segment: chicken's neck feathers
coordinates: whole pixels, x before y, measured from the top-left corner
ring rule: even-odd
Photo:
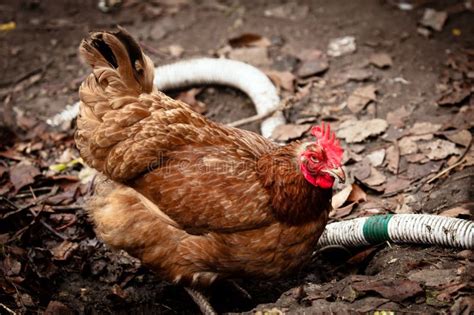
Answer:
[[[260,180],[271,196],[271,205],[275,216],[278,220],[288,224],[295,225],[303,224],[312,220],[319,220],[322,216],[326,216],[330,209],[330,202],[332,194],[332,189],[323,189],[312,185],[305,179],[299,168],[297,157],[297,153],[302,144],[297,141],[286,146],[277,148],[261,157],[257,163],[257,170]]]

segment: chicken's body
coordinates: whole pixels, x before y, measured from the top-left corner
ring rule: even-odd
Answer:
[[[300,171],[299,153],[308,145],[298,142],[282,147],[254,133],[215,123],[192,111],[186,104],[172,99],[153,89],[153,65],[130,36],[122,30],[117,33],[96,33],[81,45],[81,53],[93,68],[93,72],[82,85],[80,91],[81,103],[76,142],[84,160],[103,174],[95,196],[89,205],[89,211],[101,238],[112,247],[126,250],[167,280],[188,285],[208,285],[218,278],[265,277],[274,278],[294,270],[308,260],[326,224],[332,190],[319,188],[309,183]]]

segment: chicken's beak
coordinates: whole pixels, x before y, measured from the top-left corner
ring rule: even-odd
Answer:
[[[329,174],[335,178],[337,178],[341,183],[345,182],[345,173],[341,166],[337,168],[324,170],[324,172],[328,173]]]

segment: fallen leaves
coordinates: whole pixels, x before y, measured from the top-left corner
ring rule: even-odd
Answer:
[[[459,130],[461,131],[457,131],[454,133],[445,135],[449,140],[459,145],[467,148],[472,141],[472,134],[467,130]]]
[[[386,279],[376,280],[368,279],[367,281],[363,281],[351,284],[356,291],[365,292],[372,291],[376,292],[382,296],[393,301],[400,302],[408,298],[415,296],[424,292],[421,286],[417,282],[405,279]]]
[[[408,274],[408,279],[422,283],[429,287],[436,287],[434,288],[445,286],[450,283],[459,282],[459,277],[456,269],[425,269],[412,271]]]
[[[452,155],[459,155],[460,151],[456,147],[454,143],[444,140],[439,139],[426,143],[422,143],[419,145],[420,151],[424,153],[428,159],[433,160],[441,160],[446,158]]]
[[[440,130],[441,128],[441,124],[434,124],[430,122],[416,122],[408,131],[409,134],[414,135],[419,135],[432,134]]]
[[[367,196],[365,192],[356,184],[350,184],[345,187],[340,191],[333,196],[331,204],[333,209],[329,215],[332,218],[341,218],[346,216],[350,214],[355,205],[359,204],[367,200]]]
[[[441,11],[437,11],[433,9],[429,8],[427,8],[424,12],[423,16],[420,22],[421,25],[428,27],[439,32],[442,31],[443,28],[448,16],[447,12]]]
[[[377,117],[376,119],[366,120],[347,120],[340,124],[338,129],[336,133],[337,137],[344,139],[348,143],[356,143],[361,142],[371,136],[375,136],[381,134],[389,127],[386,121]]]
[[[376,187],[382,185],[386,180],[386,176],[375,168],[371,166],[370,170],[370,174],[369,177],[363,178],[357,178],[369,187],[376,190],[380,190],[381,188]]]
[[[235,37],[234,37],[228,40],[229,43],[232,48],[251,47],[267,47],[271,45],[271,43],[269,39],[260,35],[253,33],[245,33]]]
[[[239,48],[231,50],[228,55],[230,59],[238,60],[244,62],[248,63],[255,66],[267,66],[271,64],[271,61],[268,56],[268,52],[266,47],[245,47],[243,48]]]
[[[281,71],[269,70],[264,72],[266,73],[266,74],[272,81],[277,87],[280,87],[285,90],[291,92],[293,92],[296,78],[291,72],[287,71]]]
[[[377,67],[382,69],[385,68],[391,67],[393,63],[391,56],[386,53],[375,53],[377,54],[372,54],[369,58],[369,62]]]
[[[403,191],[403,190],[407,189],[411,182],[411,181],[406,179],[395,177],[389,177],[386,183],[384,192],[386,195],[394,193]]]
[[[272,17],[276,18],[294,20],[292,21],[304,19],[307,15],[309,11],[309,7],[300,3],[288,2],[288,3],[270,8],[264,11],[264,16],[268,17]]]
[[[387,168],[389,171],[395,174],[398,174],[399,165],[400,161],[400,151],[398,145],[391,145],[388,149],[387,147],[385,160]]]
[[[10,168],[9,171],[10,180],[14,187],[15,187],[15,191],[19,191],[22,188],[26,186],[34,183],[35,177],[41,174],[38,168],[29,163],[25,161],[23,161],[15,165]]]
[[[334,57],[339,57],[345,55],[350,54],[356,51],[356,44],[355,37],[351,36],[344,36],[346,37],[341,37],[333,39],[329,42],[327,53],[329,56]]]
[[[304,124],[300,125],[292,124],[284,124],[286,125],[281,125],[279,126],[273,131],[272,138],[273,139],[277,141],[283,141],[283,142],[299,138],[306,132],[311,128],[311,124]]]
[[[462,207],[454,207],[449,209],[448,209],[441,212],[439,215],[443,216],[452,217],[461,217],[463,216],[468,217],[471,215],[471,211],[469,209]]]
[[[387,113],[386,119],[389,124],[399,128],[404,127],[405,123],[404,124],[405,119],[409,117],[411,113],[411,111],[407,110],[405,106],[401,106],[401,107],[397,109],[394,111]]]
[[[183,54],[184,52],[184,48],[182,46],[178,45],[170,45],[168,48],[170,55],[176,58],[180,58]]]
[[[180,100],[187,104],[196,112],[202,114],[206,112],[207,108],[206,104],[198,100],[197,99],[196,97],[202,92],[202,88],[193,88],[186,91],[181,92],[175,99]]]
[[[442,106],[446,106],[457,105],[461,103],[468,98],[471,94],[471,90],[470,86],[466,85],[454,85],[451,87],[439,97],[438,102],[437,100],[438,105]]]
[[[372,101],[376,101],[376,93],[377,89],[376,89],[375,85],[371,84],[366,86],[360,87],[354,90],[347,100],[347,106],[353,113],[357,113],[364,109],[367,104]]]
[[[297,71],[298,76],[303,78],[323,73],[324,72],[329,68],[329,64],[327,60],[324,58],[320,58],[322,59],[316,59],[303,61],[299,67]]]
[[[68,259],[79,246],[79,244],[65,240],[61,243],[55,247],[51,249],[51,252],[55,260],[63,261]]]

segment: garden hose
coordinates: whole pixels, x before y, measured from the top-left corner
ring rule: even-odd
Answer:
[[[320,248],[330,245],[341,245],[347,247],[358,247],[385,242],[402,243],[408,243],[432,245],[470,249],[474,249],[474,222],[467,220],[435,215],[421,214],[389,214],[385,215],[377,215],[328,224],[319,241],[318,246]]]

